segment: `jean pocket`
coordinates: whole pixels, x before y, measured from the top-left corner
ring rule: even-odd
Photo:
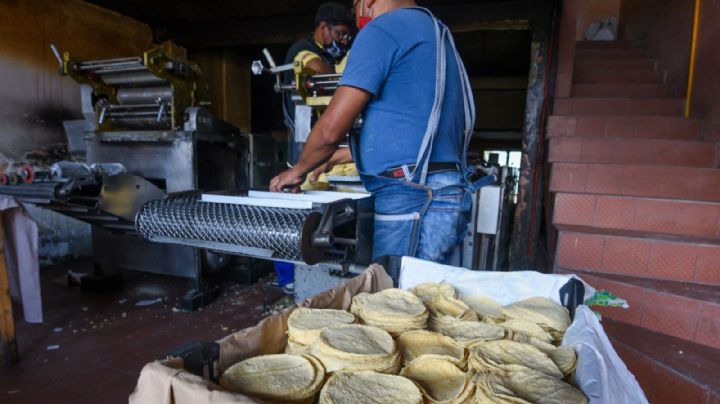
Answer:
[[[442,263],[450,253],[455,246],[458,245],[464,233],[459,231],[463,224],[467,223],[464,219],[465,214],[459,210],[459,205],[452,208],[430,209],[423,218],[419,232],[419,240],[417,253],[417,257],[423,259]]]
[[[442,212],[459,212],[462,208],[462,202],[464,194],[464,191],[460,190],[459,191],[440,195],[434,196],[429,206],[429,211]]]
[[[373,257],[374,260],[385,255],[400,256],[406,256],[413,255],[417,246],[417,227],[420,217],[418,212],[405,214],[375,214],[374,226]]]

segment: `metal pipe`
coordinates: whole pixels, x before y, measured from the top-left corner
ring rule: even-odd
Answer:
[[[172,99],[172,91],[170,87],[160,86],[162,87],[123,88],[119,89],[116,96],[119,104],[126,105],[130,104],[134,105],[139,104],[151,104],[155,102],[159,99],[170,100]]]
[[[83,65],[95,65],[104,64],[117,63],[134,61],[137,62],[142,62],[142,57],[126,57],[124,58],[117,58],[111,59],[97,60],[85,61],[80,64]]]
[[[102,80],[108,85],[115,86],[142,85],[163,84],[167,84],[167,81],[161,78],[156,76],[148,71],[142,71],[140,72],[116,73],[102,76]]]
[[[96,74],[103,76],[107,75],[124,73],[139,72],[146,72],[150,71],[143,65],[118,65],[120,66],[104,67],[97,69],[90,69]]]
[[[89,65],[91,66],[83,65],[79,65],[77,70],[84,71],[88,71],[92,70],[97,72],[105,70],[109,70],[132,67],[136,68],[140,67],[141,68],[146,68],[142,63],[134,62],[128,62],[126,63],[103,64],[97,65]]]
[[[157,109],[160,105],[156,103],[151,104],[142,104],[126,105],[114,104],[108,105],[110,111],[129,111],[147,109]]]
[[[112,120],[116,118],[121,118],[144,117],[149,117],[147,116],[155,117],[159,114],[157,110],[155,111],[146,111],[124,112],[116,112],[106,115]]]
[[[312,81],[310,82],[317,86],[320,85],[337,85],[339,82],[339,80],[329,80],[325,81]]]
[[[690,114],[691,99],[693,90],[695,71],[696,58],[698,35],[698,30],[702,0],[695,0],[695,4],[693,24],[691,46],[690,63],[689,68],[687,88],[684,117],[688,118]]]
[[[276,74],[280,73],[294,70],[294,64],[286,64],[280,66],[274,67],[267,69],[266,70],[272,74]]]
[[[351,246],[355,246],[357,245],[357,241],[356,239],[348,238],[335,237],[334,240],[335,244],[342,245]]]

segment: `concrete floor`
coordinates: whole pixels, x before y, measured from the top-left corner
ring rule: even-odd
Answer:
[[[32,324],[24,323],[19,305],[15,305],[17,340],[21,357],[20,363],[10,368],[0,368],[0,403],[125,403],[133,390],[143,365],[161,357],[165,353],[193,341],[212,341],[236,331],[253,325],[269,313],[263,313],[262,283],[269,281],[265,278],[253,286],[241,286],[229,279],[221,279],[222,291],[219,299],[207,307],[195,312],[184,312],[174,309],[189,286],[188,280],[129,272],[124,275],[125,286],[121,291],[102,294],[82,293],[78,286],[68,287],[52,282],[69,270],[91,272],[91,262],[77,262],[41,269],[44,323]],[[162,302],[146,307],[134,306],[138,301],[163,297]],[[271,290],[269,300],[277,300],[283,295]],[[56,344],[58,349],[47,350]]]

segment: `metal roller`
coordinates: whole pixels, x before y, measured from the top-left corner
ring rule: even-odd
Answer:
[[[128,88],[123,88],[118,90],[116,96],[119,103],[125,105],[148,104],[156,103],[158,99],[162,99],[168,101],[172,100],[172,91],[170,87],[161,86],[163,87]]]
[[[113,86],[133,86],[150,85],[167,84],[166,80],[155,75],[146,69],[138,71],[128,72],[108,74],[101,75],[103,82],[108,85]]]
[[[145,204],[138,213],[136,219],[137,232],[150,241],[183,244],[225,252],[250,255],[283,260],[299,261],[303,259],[302,246],[308,242],[309,236],[318,225],[320,213],[309,210],[254,206],[224,203],[212,203],[202,202],[195,194],[151,201]]]
[[[111,116],[109,119],[112,124],[118,127],[130,130],[153,130],[168,129],[171,123],[170,118],[166,115],[161,117],[159,122],[155,114],[149,114],[146,116],[134,115],[130,117]]]

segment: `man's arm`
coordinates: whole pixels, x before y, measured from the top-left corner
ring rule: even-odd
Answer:
[[[329,74],[333,72],[330,66],[329,66],[318,57],[312,59],[305,63],[305,67],[317,72],[317,74]]]
[[[298,53],[294,58],[294,62],[302,62],[306,68],[310,69],[318,74],[328,74],[333,73],[333,67],[324,62],[322,58],[317,54],[309,50],[305,50]]]
[[[334,95],[328,107],[313,128],[309,136],[299,160],[293,168],[284,172],[271,180],[270,190],[274,192],[280,192],[286,187],[290,186],[296,189],[304,180],[305,175],[329,160],[352,126],[356,118],[360,114],[372,97],[370,93],[357,88],[346,86],[341,86]]]

